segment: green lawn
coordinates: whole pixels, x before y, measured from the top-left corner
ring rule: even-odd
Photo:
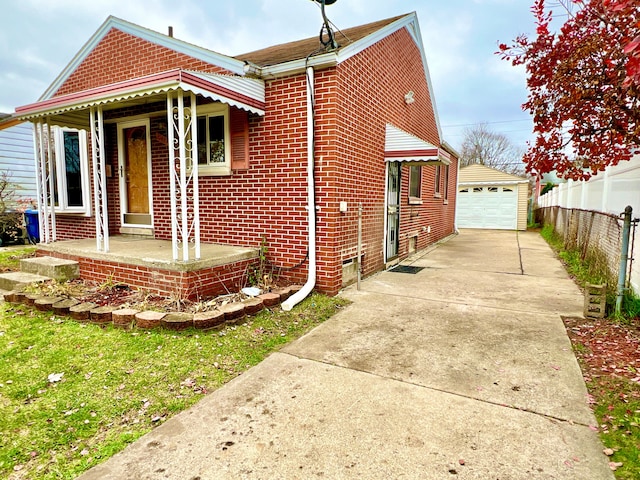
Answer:
[[[0,271],[19,270],[19,262],[21,258],[25,258],[33,256],[35,253],[36,247],[24,247],[22,248],[6,248],[0,249]]]
[[[208,332],[189,330],[178,333],[160,329],[152,331],[135,330],[127,331],[78,322],[21,306],[0,303],[0,477],[49,479],[72,478],[117,452],[173,415],[196,403],[199,399],[262,360],[269,354],[327,319],[347,302],[314,294],[290,312],[267,310],[239,325]]]

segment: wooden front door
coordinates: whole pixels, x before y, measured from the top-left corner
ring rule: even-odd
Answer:
[[[136,125],[121,125],[119,132],[121,150],[120,161],[120,174],[122,218],[122,225],[148,227],[152,226],[151,205],[151,186],[149,140],[147,123]]]

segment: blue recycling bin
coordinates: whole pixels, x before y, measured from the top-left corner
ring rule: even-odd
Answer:
[[[40,239],[39,236],[39,231],[38,210],[25,210],[24,215],[27,234],[29,241],[33,244],[38,243]]]

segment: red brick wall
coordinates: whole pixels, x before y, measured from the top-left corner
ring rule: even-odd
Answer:
[[[365,247],[364,274],[368,275],[383,268],[385,167],[384,156],[385,124],[389,123],[438,145],[440,141],[419,51],[407,31],[403,29],[339,65],[316,73],[316,172],[318,289],[334,295],[342,286],[342,262],[355,256],[358,203],[364,205],[363,240]],[[307,276],[306,101],[305,74],[266,81],[266,111],[263,117],[250,115],[250,169],[236,171],[226,177],[200,177],[201,240],[206,242],[258,247],[264,236],[268,248],[267,259],[290,281],[303,282]],[[408,206],[408,167],[402,169],[401,223],[399,255],[407,256],[409,237],[417,235],[420,249],[452,233],[454,220],[456,164],[451,165],[448,204],[433,195],[433,167],[423,167],[422,206]],[[155,135],[162,127],[166,132],[166,116],[151,118],[155,236],[160,239],[171,239],[167,146]],[[92,219],[59,221],[59,237],[80,231],[83,235],[94,236],[95,227]],[[95,74],[101,77],[97,83],[104,84],[121,78],[123,71],[110,76],[99,72],[98,53],[76,71],[80,79]],[[116,175],[109,182],[110,228],[114,234],[119,230],[119,204]],[[115,145],[115,126],[109,124],[107,136],[107,158],[117,172],[117,149]],[[136,40],[112,30],[103,43],[123,49],[119,42]],[[160,70],[177,66],[198,68],[192,65],[156,62]],[[410,90],[415,92],[415,104],[406,105],[403,96]],[[113,112],[111,116],[143,113],[137,110]],[[339,201],[348,201],[347,214],[339,212]]]
[[[80,276],[100,284],[115,281],[153,293],[163,295],[173,295],[178,299],[182,298],[196,300],[238,291],[245,285],[247,267],[256,260],[251,259],[189,272],[184,272],[126,264],[59,253],[38,251],[38,255],[47,255],[79,262]]]
[[[406,30],[402,29],[341,64],[337,69],[338,87],[337,143],[333,160],[336,172],[336,196],[330,206],[337,225],[338,254],[335,263],[354,257],[357,240],[357,204],[363,205],[363,243],[366,247],[363,267],[365,276],[385,267],[383,255],[385,210],[385,166],[384,157],[385,127],[388,122],[435,145],[440,145],[434,113],[419,50]],[[423,248],[453,232],[454,226],[456,166],[452,163],[450,173],[448,202],[433,196],[435,166],[424,167],[422,175],[422,205],[410,206],[408,200],[409,166],[403,166],[401,170],[400,232],[399,258],[408,255],[408,237],[418,234],[418,248]],[[345,214],[338,213],[340,200],[349,202],[349,211]],[[410,91],[414,92],[415,103],[408,105],[404,102],[404,95]],[[431,233],[426,232],[430,225]]]
[[[115,29],[111,29],[95,48],[66,80],[56,92],[54,96],[67,94],[165,71],[177,68],[196,70],[203,72],[222,73],[230,73],[225,69],[202,61]]]

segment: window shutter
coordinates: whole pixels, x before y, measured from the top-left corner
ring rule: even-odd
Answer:
[[[248,112],[234,108],[232,108],[230,112],[231,151],[231,166],[232,170],[240,170],[249,168],[249,139],[248,116]]]

